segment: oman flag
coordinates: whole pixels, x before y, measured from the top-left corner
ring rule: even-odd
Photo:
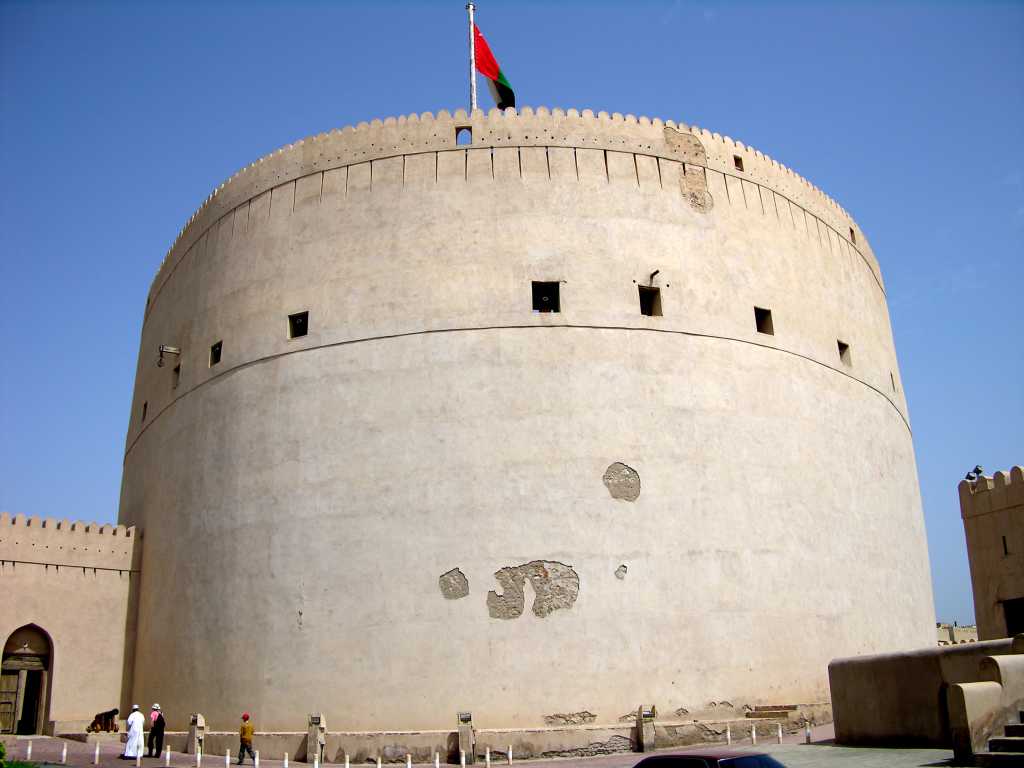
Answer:
[[[486,40],[478,28],[474,25],[473,29],[476,67],[479,72],[486,77],[494,100],[498,108],[502,110],[509,107],[515,107],[515,94],[509,82],[499,66]]]

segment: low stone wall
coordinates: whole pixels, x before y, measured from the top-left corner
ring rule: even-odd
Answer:
[[[592,724],[526,729],[476,729],[476,756],[482,760],[488,747],[494,761],[505,761],[510,747],[515,759],[595,756],[637,750],[636,726],[632,721],[613,724]],[[458,736],[455,730],[377,732],[339,731],[328,732],[325,747],[326,762],[343,763],[347,753],[351,764],[374,764],[379,755],[384,763],[404,763],[408,754],[415,763],[431,763],[436,752],[448,764],[459,764]],[[785,717],[760,718],[732,717],[716,719],[658,721],[655,725],[657,747],[673,747],[712,742],[725,742],[728,727],[734,739],[748,738],[751,726],[757,728],[760,740],[774,739],[780,724],[786,734],[799,730],[805,722],[817,724],[831,721],[831,708],[827,703],[800,705]],[[286,751],[291,760],[304,761],[307,757],[308,734],[304,732],[256,732],[253,746],[266,758],[280,759]],[[205,754],[222,756],[227,749],[235,756],[239,745],[237,731],[207,731],[204,738]],[[164,743],[174,751],[185,751],[187,732],[166,732]]]
[[[828,666],[837,744],[857,745],[950,746],[951,738],[946,692],[951,684],[981,681],[979,665],[985,657],[1016,652],[1013,639],[1006,639],[930,648],[908,652],[835,659]]]

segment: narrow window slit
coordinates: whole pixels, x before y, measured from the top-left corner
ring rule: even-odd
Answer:
[[[220,363],[222,355],[222,341],[218,341],[211,346],[209,356],[209,367],[212,367]]]
[[[661,301],[660,288],[638,285],[639,298],[641,314],[647,316],[662,316],[662,306]]]
[[[768,335],[774,335],[774,331],[772,313],[771,309],[758,307],[755,306],[754,309],[756,330],[760,333]]]
[[[304,311],[299,313],[288,315],[288,338],[293,339],[305,336],[308,332],[308,327],[309,311]]]
[[[850,366],[852,363],[850,349],[850,345],[842,340],[837,340],[837,347],[840,361],[846,366]]]

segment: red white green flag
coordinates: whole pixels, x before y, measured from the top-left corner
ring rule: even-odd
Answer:
[[[498,108],[502,110],[509,107],[515,107],[515,94],[508,80],[498,64],[487,42],[478,27],[474,23],[474,42],[476,69],[488,79],[488,83],[491,93]]]

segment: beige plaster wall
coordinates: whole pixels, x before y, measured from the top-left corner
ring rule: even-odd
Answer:
[[[525,110],[521,114],[412,116],[321,135],[264,158],[229,181],[197,213],[168,255],[149,295],[127,443],[120,520],[146,529],[135,696],[164,703],[172,728],[185,728],[188,711],[203,711],[213,729],[232,725],[243,708],[254,710],[263,729],[300,730],[307,712],[323,710],[332,726],[360,730],[448,728],[457,709],[472,709],[479,728],[538,726],[557,715],[587,712],[607,724],[646,701],[668,712],[721,700],[798,704],[827,701],[826,663],[835,656],[934,644],[932,598],[912,443],[878,266],[860,231],[834,202],[770,158],[702,131],[645,119]],[[531,584],[519,619],[492,618],[486,600],[498,570],[535,561],[576,574],[580,592],[570,606],[535,616]],[[601,477],[614,461],[638,471],[642,492],[634,502],[612,498]],[[530,280],[561,281],[561,314],[531,312]],[[641,316],[636,291],[657,269],[664,316]],[[437,578],[457,566],[469,578],[469,596],[446,600]],[[160,343],[182,347],[180,382],[155,361]],[[310,335],[289,341],[286,316],[308,309]],[[775,336],[756,333],[753,306],[772,308]],[[473,147],[455,148],[455,128],[473,126]],[[750,151],[744,174],[727,170],[734,151]],[[852,344],[852,365],[838,360],[837,338]],[[208,367],[209,346],[221,339],[224,359]]]
[[[24,624],[36,624],[48,634],[52,643],[49,730],[83,729],[97,712],[123,706],[122,683],[127,643],[134,628],[129,604],[138,576],[138,550],[134,528],[0,514],[0,643]]]
[[[983,640],[1007,637],[1008,631],[1001,601],[1024,597],[1024,490],[1024,469],[1017,465],[1008,472],[996,472],[993,477],[981,477],[975,482],[961,481],[958,487],[970,565],[978,636]],[[1007,542],[1004,551],[1003,536]]]

